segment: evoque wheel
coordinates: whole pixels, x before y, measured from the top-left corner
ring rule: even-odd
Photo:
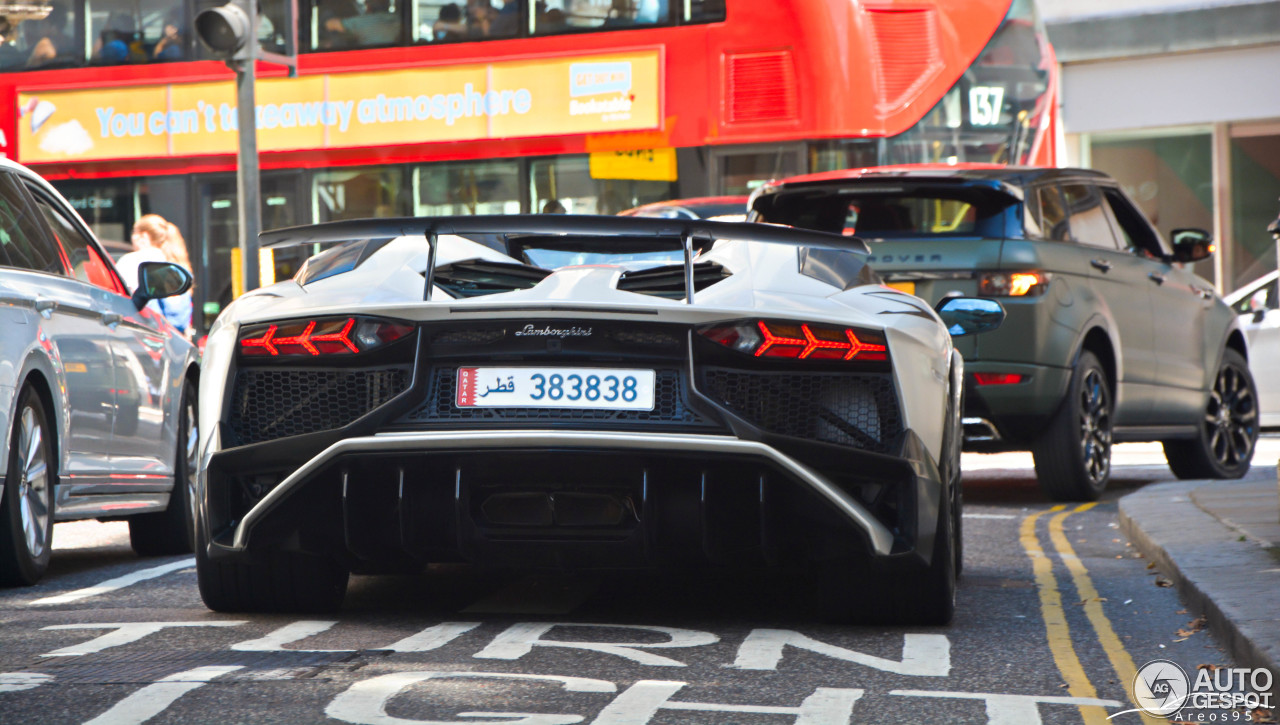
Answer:
[[[18,398],[17,413],[10,442],[3,499],[0,503],[0,585],[32,585],[44,575],[51,557],[53,514],[53,491],[57,467],[57,453],[44,407],[34,390],[26,387]]]
[[[1111,461],[1113,400],[1106,373],[1096,356],[1087,350],[1082,352],[1073,372],[1066,396],[1056,413],[1033,447],[1035,470],[1042,488],[1051,498],[1061,501],[1095,501],[1106,488],[1111,473]]]
[[[1258,411],[1256,389],[1246,361],[1236,350],[1226,349],[1200,421],[1196,438],[1164,441],[1163,446],[1170,469],[1179,478],[1241,478],[1249,469],[1259,431]]]

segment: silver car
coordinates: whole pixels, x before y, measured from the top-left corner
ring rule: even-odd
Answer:
[[[147,261],[140,266],[138,290],[131,295],[100,244],[66,200],[36,174],[14,163],[0,160],[0,427],[0,464],[0,585],[30,585],[39,580],[49,565],[54,521],[128,518],[133,548],[142,555],[191,552],[194,537],[192,499],[196,429],[197,350],[148,301],[185,292],[191,285],[191,273],[176,264]]]

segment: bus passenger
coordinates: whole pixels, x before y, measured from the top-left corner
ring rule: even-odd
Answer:
[[[398,43],[400,39],[400,19],[391,9],[389,0],[366,0],[366,10],[365,14],[342,18],[333,17],[326,22],[326,28],[332,32],[349,34],[357,45],[365,46],[388,45]]]
[[[30,43],[31,53],[27,60],[27,67],[40,67],[54,64],[67,65],[75,62],[76,46],[74,40],[66,34],[65,30],[68,13],[65,4],[57,2],[51,4],[50,14],[45,18],[30,25],[24,30],[29,32],[26,37],[36,39],[34,43]]]

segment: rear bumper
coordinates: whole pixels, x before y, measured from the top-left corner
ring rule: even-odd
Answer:
[[[979,360],[965,361],[966,395],[964,417],[985,419],[995,426],[1000,443],[1011,446],[1029,445],[1044,427],[1060,405],[1071,377],[1071,369],[1041,365]],[[977,385],[974,381],[974,374],[984,372],[1015,373],[1025,375],[1025,382],[1005,385]],[[977,441],[966,434],[966,445],[972,448],[991,441]]]
[[[219,453],[204,474],[210,558],[254,556],[289,548],[338,557],[354,567],[367,562],[413,564],[448,561],[527,568],[649,568],[676,565],[783,566],[797,562],[855,557],[876,560],[916,559],[928,564],[943,488],[937,469],[912,431],[902,436],[899,456],[844,451],[842,467],[859,475],[843,476],[808,465],[769,443],[722,435],[546,430],[470,430],[382,433],[337,441],[292,471],[256,501],[228,504],[246,480],[216,461],[236,452]]]

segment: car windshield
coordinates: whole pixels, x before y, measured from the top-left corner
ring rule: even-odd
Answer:
[[[832,193],[816,193],[812,191],[781,192],[756,207],[763,221],[875,239],[919,238],[924,237],[953,238],[971,238],[977,236],[1003,236],[1003,211],[1017,200],[998,193],[980,193],[976,190],[916,191],[906,189],[889,192],[877,189],[861,192],[856,187],[841,189]]]

